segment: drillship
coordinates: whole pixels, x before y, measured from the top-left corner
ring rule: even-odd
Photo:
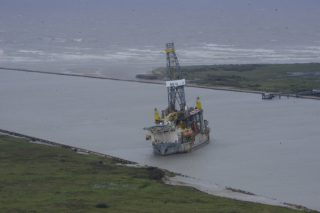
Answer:
[[[208,126],[208,121],[203,119],[203,111],[199,96],[194,107],[189,107],[186,105],[185,92],[184,88],[186,83],[182,76],[182,72],[175,52],[174,43],[167,43],[165,48],[167,63],[167,77],[166,86],[168,94],[168,107],[160,113],[155,107],[154,116],[155,125],[143,129],[147,131],[146,140],[150,140],[152,143],[154,153],[160,155],[168,155],[176,153],[183,153],[192,151],[195,148],[201,145],[208,143],[210,139],[210,129]]]

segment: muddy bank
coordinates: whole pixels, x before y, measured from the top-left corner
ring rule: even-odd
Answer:
[[[308,212],[315,211],[301,205],[293,204],[278,200],[279,199],[259,195],[239,189],[236,189],[231,187],[223,186],[210,182],[208,182],[198,179],[177,174],[173,177],[165,177],[164,182],[171,185],[187,186],[192,187],[203,192],[213,195],[238,200],[251,202],[270,205],[276,206],[280,206],[295,209],[306,211]]]

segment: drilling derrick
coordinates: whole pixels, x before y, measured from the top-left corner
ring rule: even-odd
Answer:
[[[167,77],[166,86],[168,94],[168,107],[164,110],[161,111],[161,117],[157,108],[154,109],[154,125],[149,127],[143,128],[147,131],[146,140],[150,140],[152,143],[154,154],[165,155],[189,152],[193,149],[209,142],[210,138],[210,129],[208,126],[208,121],[203,119],[203,107],[198,96],[195,107],[187,107],[186,104],[184,87],[186,82],[182,75],[182,71],[179,65],[179,62],[175,52],[174,43],[167,43],[165,48],[167,67]]]
[[[167,82],[166,80],[166,85],[168,92],[168,113],[177,111],[176,104],[177,103],[179,107],[179,111],[185,111],[186,104],[184,88],[185,84],[185,79],[182,79],[182,73],[177,56],[175,52],[174,43],[167,43],[165,53],[166,51],[167,67],[167,76],[169,80]]]

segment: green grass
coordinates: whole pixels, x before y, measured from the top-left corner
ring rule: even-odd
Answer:
[[[198,85],[209,86],[219,86],[262,91],[292,93],[297,93],[314,89],[320,89],[320,63],[310,63],[306,64],[255,64],[233,65],[218,65],[196,66],[186,66],[181,68],[185,77],[190,82]],[[153,70],[153,74],[163,80],[165,73],[165,68],[160,68]]]
[[[209,195],[188,187],[174,186],[167,185],[158,180],[155,173],[160,172],[155,169],[126,167],[118,165],[112,160],[92,155],[82,155],[66,149],[61,148],[29,143],[24,139],[20,139],[7,136],[0,136],[0,206],[1,212],[187,212],[267,212],[296,212],[295,210],[284,208],[238,201]]]

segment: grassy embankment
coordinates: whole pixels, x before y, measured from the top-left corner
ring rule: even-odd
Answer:
[[[25,139],[21,139],[0,135],[0,206],[1,212],[282,212],[295,212],[295,210],[284,208],[246,202],[237,201],[209,195],[188,187],[165,185],[160,179],[163,171],[153,168],[135,168],[118,165],[113,160],[93,155],[82,155],[63,148],[28,143]]]
[[[290,93],[297,93],[305,91],[310,91],[313,89],[320,89],[320,63],[310,63],[306,64],[255,64],[233,65],[217,65],[195,66],[185,66],[181,68],[185,77],[191,83],[198,85],[206,86],[227,87],[259,91]],[[139,75],[136,77],[159,79],[164,79],[165,73],[165,68],[159,68],[152,71],[152,75]]]

